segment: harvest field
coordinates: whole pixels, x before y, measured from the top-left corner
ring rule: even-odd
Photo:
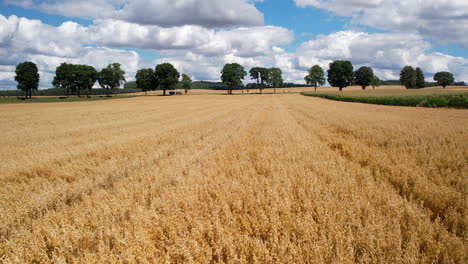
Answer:
[[[468,110],[397,107],[340,102],[291,94],[238,96],[208,95],[165,97],[154,96],[74,103],[0,105],[0,213],[0,263],[14,263],[258,263],[465,263],[468,258],[467,223]]]

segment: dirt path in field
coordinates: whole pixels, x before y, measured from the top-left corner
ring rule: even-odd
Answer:
[[[98,262],[119,263],[350,263],[359,262],[390,263],[463,263],[467,258],[467,173],[468,155],[468,110],[393,107],[337,102],[291,94],[222,96],[216,95],[136,98],[94,102],[21,105],[0,105],[1,130],[0,147],[0,263],[87,263]]]

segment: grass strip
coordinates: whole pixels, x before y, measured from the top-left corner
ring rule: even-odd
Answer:
[[[7,104],[30,103],[49,103],[72,102],[76,102],[97,101],[102,100],[117,99],[137,97],[137,95],[120,95],[118,96],[114,96],[110,97],[104,96],[82,97],[67,97],[69,98],[63,97],[36,97],[25,99],[21,97],[0,97],[0,104]]]

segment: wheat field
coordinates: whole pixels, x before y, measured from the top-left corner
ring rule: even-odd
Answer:
[[[338,102],[292,94],[260,95],[207,95],[164,97],[142,97],[92,102],[0,105],[0,263],[465,263],[468,258],[467,224],[468,110],[395,107]]]

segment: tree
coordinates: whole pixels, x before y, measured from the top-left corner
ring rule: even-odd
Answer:
[[[376,85],[377,87],[381,85],[382,83],[382,82],[375,74],[371,83],[371,84],[373,88],[374,91],[375,87]]]
[[[155,76],[156,80],[163,92],[164,97],[166,94],[166,90],[174,90],[178,81],[180,76],[179,72],[175,69],[173,65],[169,63],[164,63],[156,66],[155,72]]]
[[[400,72],[400,80],[402,84],[403,85],[408,89],[417,87],[416,86],[416,73],[414,69],[410,66],[405,66]]]
[[[152,90],[156,90],[158,86],[153,69],[149,68],[145,69],[142,69],[138,70],[135,77],[137,86],[140,89],[145,92],[146,96],[148,91]]]
[[[182,86],[185,92],[186,95],[188,91],[189,90],[191,89],[191,85],[192,81],[190,77],[187,74],[183,73],[182,76]]]
[[[260,87],[260,81],[261,75],[260,68],[258,67],[254,67],[250,69],[249,73],[252,80],[256,80],[256,87]],[[249,88],[254,87],[252,86],[246,85],[247,92],[249,92]]]
[[[113,89],[113,83],[114,85],[113,78],[113,74],[111,70],[107,68],[103,68],[98,74],[98,82],[101,87],[107,90],[107,96],[110,97],[110,90]]]
[[[281,87],[283,84],[282,73],[281,69],[277,68],[272,68],[268,69],[268,78],[269,86],[272,86],[274,89],[274,93],[276,93],[276,88]]]
[[[415,83],[417,88],[424,88],[425,86],[425,80],[423,72],[418,66],[415,71],[416,78],[416,82]]]
[[[354,81],[355,84],[361,86],[363,90],[365,90],[367,86],[371,85],[374,75],[373,71],[370,67],[362,66],[355,72]]]
[[[27,61],[26,62],[19,63],[16,67],[15,71],[16,75],[14,80],[18,82],[17,88],[21,90],[25,93],[25,98],[32,98],[32,91],[38,89],[39,81],[40,77],[37,66],[35,63]]]
[[[331,63],[330,63],[328,72],[328,81],[332,86],[339,87],[339,91],[342,91],[342,88],[348,86],[352,83],[354,75],[352,62],[348,61],[344,61],[338,60]]]
[[[448,72],[437,72],[433,77],[436,82],[444,88],[449,85],[453,83],[454,83],[454,78],[452,73]]]
[[[62,63],[61,65],[56,68],[56,73],[52,83],[56,88],[65,88],[66,90],[66,95],[68,98],[70,91],[70,89],[74,90],[77,89],[73,86],[74,66],[73,64]]]
[[[114,90],[115,91],[120,87],[121,83],[126,81],[124,76],[125,72],[119,68],[122,66],[118,63],[111,63],[113,64],[109,64],[106,68],[102,69],[100,73],[98,75],[98,81],[101,87],[107,89],[107,96],[110,96],[110,90]]]
[[[269,84],[270,72],[268,68],[260,67],[259,68],[259,69],[261,80],[259,88],[261,94],[263,93],[263,89],[269,86]]]
[[[247,74],[242,66],[237,63],[233,63],[229,64],[226,64],[223,68],[221,72],[221,78],[222,82],[226,84],[228,87],[228,94],[232,94],[232,90],[233,88],[241,86],[242,82],[242,81]]]
[[[307,85],[311,85],[314,84],[315,90],[316,91],[318,85],[324,85],[325,83],[325,78],[323,69],[318,65],[315,65],[309,69],[308,72],[309,74],[304,78],[306,82]]]
[[[91,88],[93,87],[98,78],[98,73],[93,66],[85,65],[74,65],[73,68],[74,68],[73,73],[73,78],[72,82],[74,87],[76,87],[78,95],[79,98],[80,96],[80,92],[81,90],[85,90],[87,94],[87,97],[89,97],[89,93]]]

